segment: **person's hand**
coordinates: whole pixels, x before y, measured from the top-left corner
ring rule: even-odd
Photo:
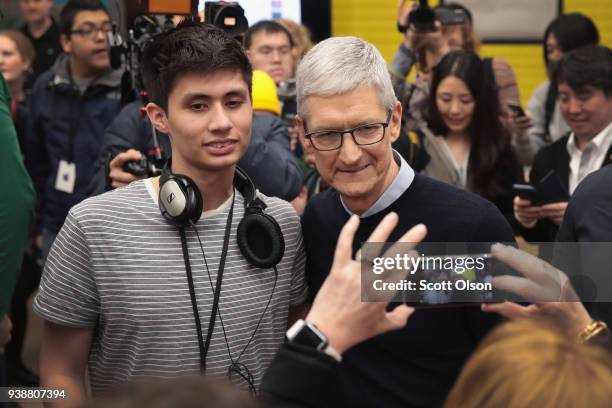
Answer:
[[[111,187],[116,188],[123,187],[136,180],[145,178],[145,176],[140,177],[125,171],[123,169],[124,164],[128,162],[140,160],[142,153],[134,149],[130,149],[126,151],[118,154],[109,162],[109,177],[111,181]]]
[[[513,203],[513,207],[516,217],[519,222],[525,226],[530,225],[541,218],[540,211],[541,213],[541,206],[533,206],[530,201],[525,199],[521,199],[519,196],[515,196]]]
[[[4,315],[0,322],[0,354],[4,353],[4,347],[10,342],[11,338],[12,323],[8,315]]]
[[[564,215],[568,204],[568,202],[557,202],[559,203],[554,203],[542,205],[541,208],[540,217],[549,219],[557,225],[561,225],[563,220]]]
[[[511,302],[492,304],[483,304],[481,307],[483,311],[497,313],[509,319],[526,318],[539,318],[548,320],[559,326],[568,336],[577,337],[592,320],[574,290],[569,280],[565,274],[548,263],[532,255],[513,247],[500,244],[494,244],[491,249],[492,256],[525,276],[523,277],[505,275],[493,277],[492,284],[497,289],[517,294],[533,304],[524,306]]]
[[[526,131],[532,127],[533,125],[531,118],[527,115],[523,115],[519,116],[516,112],[511,111],[510,109],[506,108],[506,122],[512,131],[512,132],[517,138],[522,139],[526,137]]]
[[[306,206],[308,199],[308,190],[304,185],[300,193],[294,199],[290,201],[290,203],[295,210],[296,212],[299,216],[303,215],[304,210]]]
[[[414,309],[405,305],[399,305],[393,311],[387,312],[388,302],[361,302],[361,262],[351,259],[353,240],[359,224],[359,218],[354,214],[345,225],[340,233],[330,274],[324,282],[315,299],[306,320],[315,324],[328,338],[332,347],[340,353],[361,342],[383,333],[404,327],[409,316],[413,313]],[[390,213],[383,219],[366,242],[384,242],[398,223],[398,214]],[[404,246],[420,242],[425,236],[427,231],[424,225],[419,224],[402,236],[399,241]],[[403,277],[396,275],[392,280],[399,281]],[[393,247],[386,252],[385,256],[394,251]]]
[[[34,240],[34,244],[38,250],[41,250],[43,246],[43,236],[44,235],[40,234],[36,236]]]
[[[411,49],[414,47],[415,34],[414,29],[408,26],[409,22],[410,14],[416,7],[416,3],[410,6],[406,6],[406,0],[399,0],[397,10],[398,20],[397,18],[398,25],[403,26],[408,28],[405,33],[403,43],[406,48]]]

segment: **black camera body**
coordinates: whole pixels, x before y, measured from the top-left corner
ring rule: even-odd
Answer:
[[[435,31],[435,21],[439,21],[442,26],[451,25],[464,24],[466,20],[466,15],[464,11],[460,9],[453,9],[441,7],[435,9],[430,7],[427,0],[419,0],[419,6],[410,13],[409,24],[413,26],[416,32],[423,33]]]
[[[205,23],[214,25],[222,29],[233,37],[241,37],[248,29],[248,21],[245,16],[244,9],[236,2],[214,1],[212,2],[206,2],[204,11]]]
[[[143,156],[140,160],[127,162],[123,166],[123,170],[136,176],[141,177],[145,176],[148,177],[155,177],[161,175],[163,167],[159,161],[154,158]]]

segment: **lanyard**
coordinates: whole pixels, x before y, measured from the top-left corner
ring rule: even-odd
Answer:
[[[184,227],[179,229],[180,236],[188,283],[190,295],[195,321],[200,353],[200,369],[203,374],[206,370],[206,358],[214,330],[219,304],[223,273],[225,263],[227,255],[236,193],[234,193],[226,224],[224,238],[217,276],[216,283],[216,287],[213,293],[214,297],[212,309],[207,332],[206,341],[203,337],[192,274]],[[210,275],[207,268],[207,273]]]

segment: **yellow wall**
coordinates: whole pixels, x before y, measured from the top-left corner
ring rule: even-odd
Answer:
[[[332,0],[332,32],[334,36],[349,35],[355,35],[363,38],[373,43],[379,48],[385,58],[390,61],[402,39],[395,26],[397,0]],[[481,56],[500,56],[510,62],[517,76],[522,99],[525,104],[535,86],[546,78],[542,56],[542,49],[540,45],[516,45],[482,45],[481,50]],[[600,31],[602,45],[612,46],[612,0],[564,0],[564,12],[580,12],[592,18]],[[429,3],[436,4],[436,0]]]

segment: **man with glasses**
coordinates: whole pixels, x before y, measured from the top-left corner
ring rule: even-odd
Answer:
[[[42,235],[43,258],[47,254],[55,237],[62,225],[70,207],[86,198],[86,188],[93,175],[93,163],[98,157],[104,129],[119,112],[121,105],[120,72],[111,70],[108,50],[107,35],[111,28],[110,16],[99,0],[70,0],[60,14],[61,41],[64,54],[59,57],[53,67],[40,76],[34,85],[27,134],[28,152],[27,163],[37,191],[37,212],[36,223],[37,233]]]
[[[361,220],[352,249],[353,255],[366,242],[378,223],[392,211],[399,215],[398,225],[387,241],[394,242],[413,226],[422,223],[427,227],[426,242],[466,242],[470,250],[490,250],[477,243],[513,241],[512,231],[505,219],[493,204],[478,196],[418,174],[392,148],[392,144],[399,136],[403,106],[396,99],[384,58],[372,45],[356,37],[337,37],[325,40],[316,46],[304,57],[297,71],[298,132],[303,143],[314,148],[316,167],[323,180],[333,187],[313,197],[306,208],[302,221],[307,257],[306,275],[313,298],[331,269],[334,252],[341,228],[353,213],[359,215]],[[483,314],[478,305],[447,308],[420,309],[415,312],[404,329],[376,337],[347,351],[340,366],[330,406],[440,406],[464,362],[487,332],[498,322],[498,317]]]
[[[292,78],[294,73],[294,64],[292,52],[294,45],[293,40],[289,31],[277,22],[269,20],[259,21],[246,32],[244,40],[245,48],[254,70],[259,69],[264,71],[269,74],[277,85],[282,81]]]

